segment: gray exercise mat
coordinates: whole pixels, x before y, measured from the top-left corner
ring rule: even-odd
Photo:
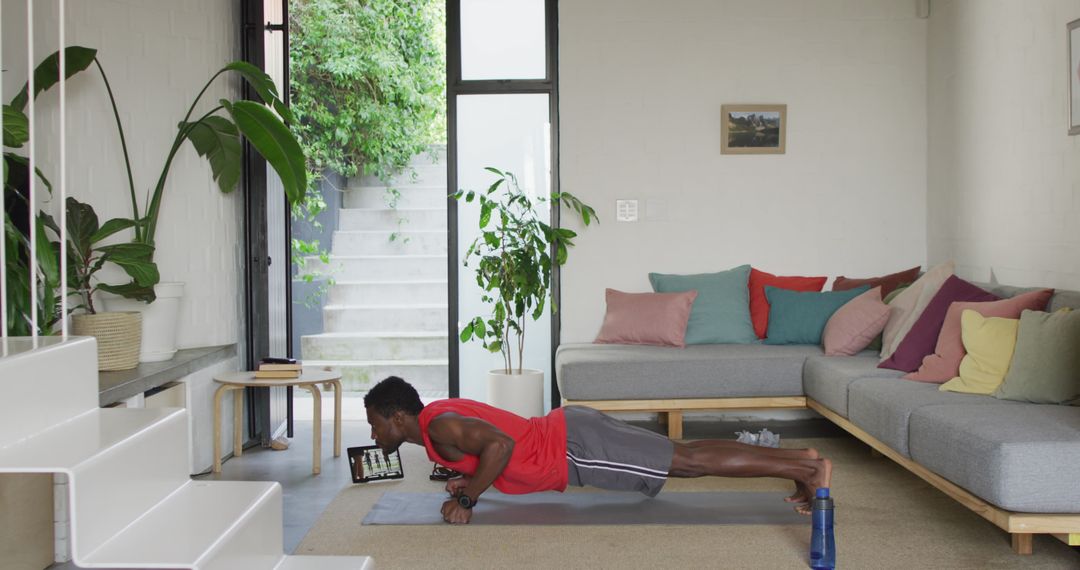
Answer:
[[[810,517],[794,513],[792,504],[782,501],[786,494],[759,492],[668,492],[651,499],[638,493],[598,492],[562,493],[551,492],[522,495],[509,495],[487,491],[479,500],[470,524],[491,525],[570,525],[689,524],[729,525],[756,524],[810,524]],[[362,525],[424,525],[445,524],[440,513],[441,505],[449,498],[445,492],[429,493],[385,492],[363,520]]]

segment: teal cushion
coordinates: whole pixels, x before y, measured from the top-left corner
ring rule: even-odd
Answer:
[[[750,316],[748,283],[751,265],[743,265],[726,271],[716,273],[688,275],[648,274],[654,292],[669,293],[696,290],[698,294],[692,308],[685,339],[686,344],[740,344],[755,343],[757,339]]]
[[[766,286],[765,293],[770,305],[770,311],[767,337],[763,344],[805,344],[809,345],[820,344],[823,329],[834,312],[849,301],[870,289],[868,284],[850,290],[821,292],[801,292]]]

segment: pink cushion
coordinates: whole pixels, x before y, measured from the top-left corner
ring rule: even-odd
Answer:
[[[878,367],[908,372],[912,372],[918,369],[924,357],[934,353],[936,343],[950,305],[955,302],[976,302],[995,301],[1000,298],[954,275],[950,275],[933,297],[909,331],[901,341],[896,350],[889,358],[879,364]]]
[[[890,315],[889,307],[883,302],[881,297],[882,287],[878,286],[856,297],[837,310],[829,319],[822,334],[825,354],[831,356],[851,356],[866,348],[883,329]]]
[[[692,306],[698,294],[696,290],[673,293],[627,293],[608,288],[606,292],[606,314],[599,334],[594,342],[601,343],[651,345],[685,347],[685,336]]]
[[[904,376],[905,379],[934,383],[944,383],[959,375],[960,364],[966,354],[961,335],[961,313],[966,309],[971,309],[985,317],[996,317],[1012,319],[1018,319],[1023,310],[1044,311],[1054,289],[1044,289],[1021,294],[1011,298],[988,302],[953,302],[948,309],[936,344],[935,353],[925,356],[918,370]]]

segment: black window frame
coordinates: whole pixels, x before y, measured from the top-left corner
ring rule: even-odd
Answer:
[[[457,96],[483,94],[547,94],[549,98],[550,144],[552,192],[558,192],[560,187],[559,166],[558,21],[558,0],[545,0],[546,77],[541,79],[512,79],[462,80],[461,72],[460,0],[447,0],[446,8],[447,68],[446,92],[447,96],[447,187],[450,195],[458,189],[457,156]],[[460,397],[460,355],[457,325],[459,314],[458,300],[457,201],[449,196],[447,200],[448,248],[448,297],[449,397]],[[550,396],[552,409],[561,406],[561,397],[555,378],[554,354],[560,343],[560,315],[558,311],[551,311],[551,368],[552,372]],[[551,294],[556,307],[561,307],[560,268],[554,265],[552,273]],[[560,219],[559,208],[551,208],[550,226],[558,228]]]

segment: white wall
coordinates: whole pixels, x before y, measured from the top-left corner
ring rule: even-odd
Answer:
[[[133,164],[135,184],[140,203],[161,172],[178,123],[205,82],[226,63],[239,57],[237,3],[224,0],[67,0],[67,44],[97,48],[118,103]],[[174,161],[161,209],[155,258],[164,281],[186,281],[178,329],[178,344],[183,348],[236,342],[240,334],[242,295],[240,243],[242,198],[237,194],[223,195],[212,180],[209,166],[187,144]],[[68,194],[92,205],[103,222],[110,217],[131,217],[128,186],[114,120],[100,77],[93,68],[68,81]],[[3,0],[3,98],[8,102],[27,77],[25,0]],[[53,183],[58,186],[58,88],[37,99],[41,131],[37,147],[40,166]],[[36,62],[57,49],[56,1],[35,1]],[[220,98],[237,96],[240,90],[237,79],[219,79],[204,96],[203,113]],[[109,283],[125,282],[117,270]],[[58,196],[50,207],[57,213]]]
[[[954,258],[961,277],[1014,285],[1080,289],[1080,233],[1076,221],[1080,212],[1080,137],[1069,137],[1069,87],[1066,24],[1080,16],[1080,4],[1072,0],[1042,0],[1033,3],[1005,0],[933,1],[929,33],[929,82],[928,249],[930,262]]]
[[[649,271],[684,273],[717,271],[745,263],[780,274],[869,276],[921,264],[926,260],[926,20],[917,19],[913,0],[734,0],[726,1],[566,0],[560,3],[560,56],[561,186],[595,207],[603,223],[583,230],[562,274],[562,342],[592,341],[603,319],[605,287],[647,292]],[[721,103],[785,103],[789,112],[785,155],[720,155]],[[615,223],[615,199],[639,199],[642,219],[636,223]]]

